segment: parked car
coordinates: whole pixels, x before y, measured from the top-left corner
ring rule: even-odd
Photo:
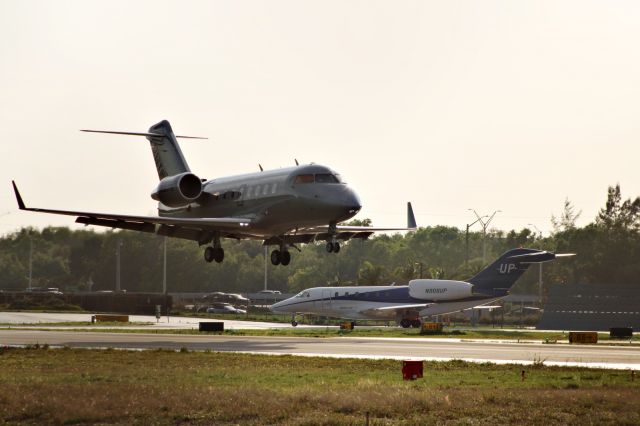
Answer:
[[[259,292],[259,294],[268,295],[280,295],[281,293],[281,291],[275,290],[263,290]]]
[[[249,300],[241,295],[239,294],[235,294],[218,292],[214,292],[203,296],[202,300],[206,303],[215,302],[220,302],[229,303],[236,306],[248,306]]]
[[[246,314],[246,310],[238,309],[227,303],[217,303],[207,308],[206,313],[223,314]]]

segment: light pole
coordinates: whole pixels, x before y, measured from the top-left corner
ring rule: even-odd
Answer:
[[[28,291],[31,291],[32,287],[32,282],[33,262],[33,242],[31,234],[29,237],[29,274],[28,287]]]
[[[167,292],[167,236],[164,236],[163,239],[163,289],[162,293],[166,296]]]
[[[468,264],[469,256],[469,230],[471,226],[472,226],[479,221],[480,221],[480,218],[479,218],[470,224],[466,224],[465,245],[466,256],[465,259],[465,268]],[[482,218],[486,217],[488,216],[482,216],[484,217]]]
[[[267,290],[267,283],[268,267],[267,263],[268,253],[268,246],[265,245],[264,248],[264,290]]]
[[[485,264],[486,258],[486,231],[490,223],[496,214],[502,210],[497,210],[492,213],[486,221],[482,219],[488,216],[481,216],[473,209],[468,209],[469,211],[473,211],[481,225],[483,229],[483,265]]]
[[[121,240],[119,239],[118,238],[116,245],[116,292],[119,293],[121,288],[120,275],[120,266],[121,248],[123,244]]]
[[[542,271],[543,265],[542,261],[539,264],[539,276],[538,280],[539,292],[539,303],[540,307],[542,307],[543,295],[543,281],[542,277],[543,269]],[[529,223],[528,226],[531,226],[536,229],[541,238],[542,236],[542,232],[538,229],[536,225]]]
[[[415,266],[419,266],[419,278],[422,279],[423,277],[423,263],[421,262],[415,262],[414,264]]]

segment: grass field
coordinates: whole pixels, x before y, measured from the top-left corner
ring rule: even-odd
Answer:
[[[397,361],[358,360],[197,352],[96,350],[31,348],[27,349],[2,349],[0,356],[0,423],[31,424],[261,424],[314,425],[364,424],[368,412],[371,425],[406,424],[639,424],[640,384],[626,371],[547,367],[538,365],[525,368],[525,381],[521,379],[522,366],[482,364],[469,364],[458,361],[439,363],[426,361],[424,379],[409,382],[401,380],[401,363]]]

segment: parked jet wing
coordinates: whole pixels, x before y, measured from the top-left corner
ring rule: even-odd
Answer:
[[[390,306],[386,306],[377,308],[372,308],[368,310],[370,311],[377,311],[396,310],[418,308],[422,308],[427,307],[431,305],[433,305],[433,303],[420,303],[416,304],[406,304]]]
[[[223,228],[227,231],[231,228],[241,228],[247,226],[251,223],[251,219],[226,217],[216,218],[178,218],[154,216],[145,216],[123,215],[104,213],[58,210],[26,207],[24,202],[14,181],[12,181],[13,187],[18,204],[20,210],[72,216],[77,216],[76,221],[78,223],[139,231],[144,232],[155,233],[200,241],[204,240],[204,236],[213,230]],[[157,230],[156,225],[161,225]]]

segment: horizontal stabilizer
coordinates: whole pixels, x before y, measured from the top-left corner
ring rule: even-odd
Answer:
[[[108,134],[127,135],[137,136],[152,137],[164,137],[165,135],[160,133],[140,132],[130,132],[112,131],[94,130],[84,129],[79,130],[83,132],[102,133]],[[205,137],[184,136],[176,136],[176,138],[195,139],[209,139]]]
[[[557,258],[562,257],[566,257],[575,256],[575,253],[557,254],[552,252],[544,251],[538,251],[540,252],[535,252],[518,255],[511,256],[506,259],[522,263],[539,263],[551,261]]]

